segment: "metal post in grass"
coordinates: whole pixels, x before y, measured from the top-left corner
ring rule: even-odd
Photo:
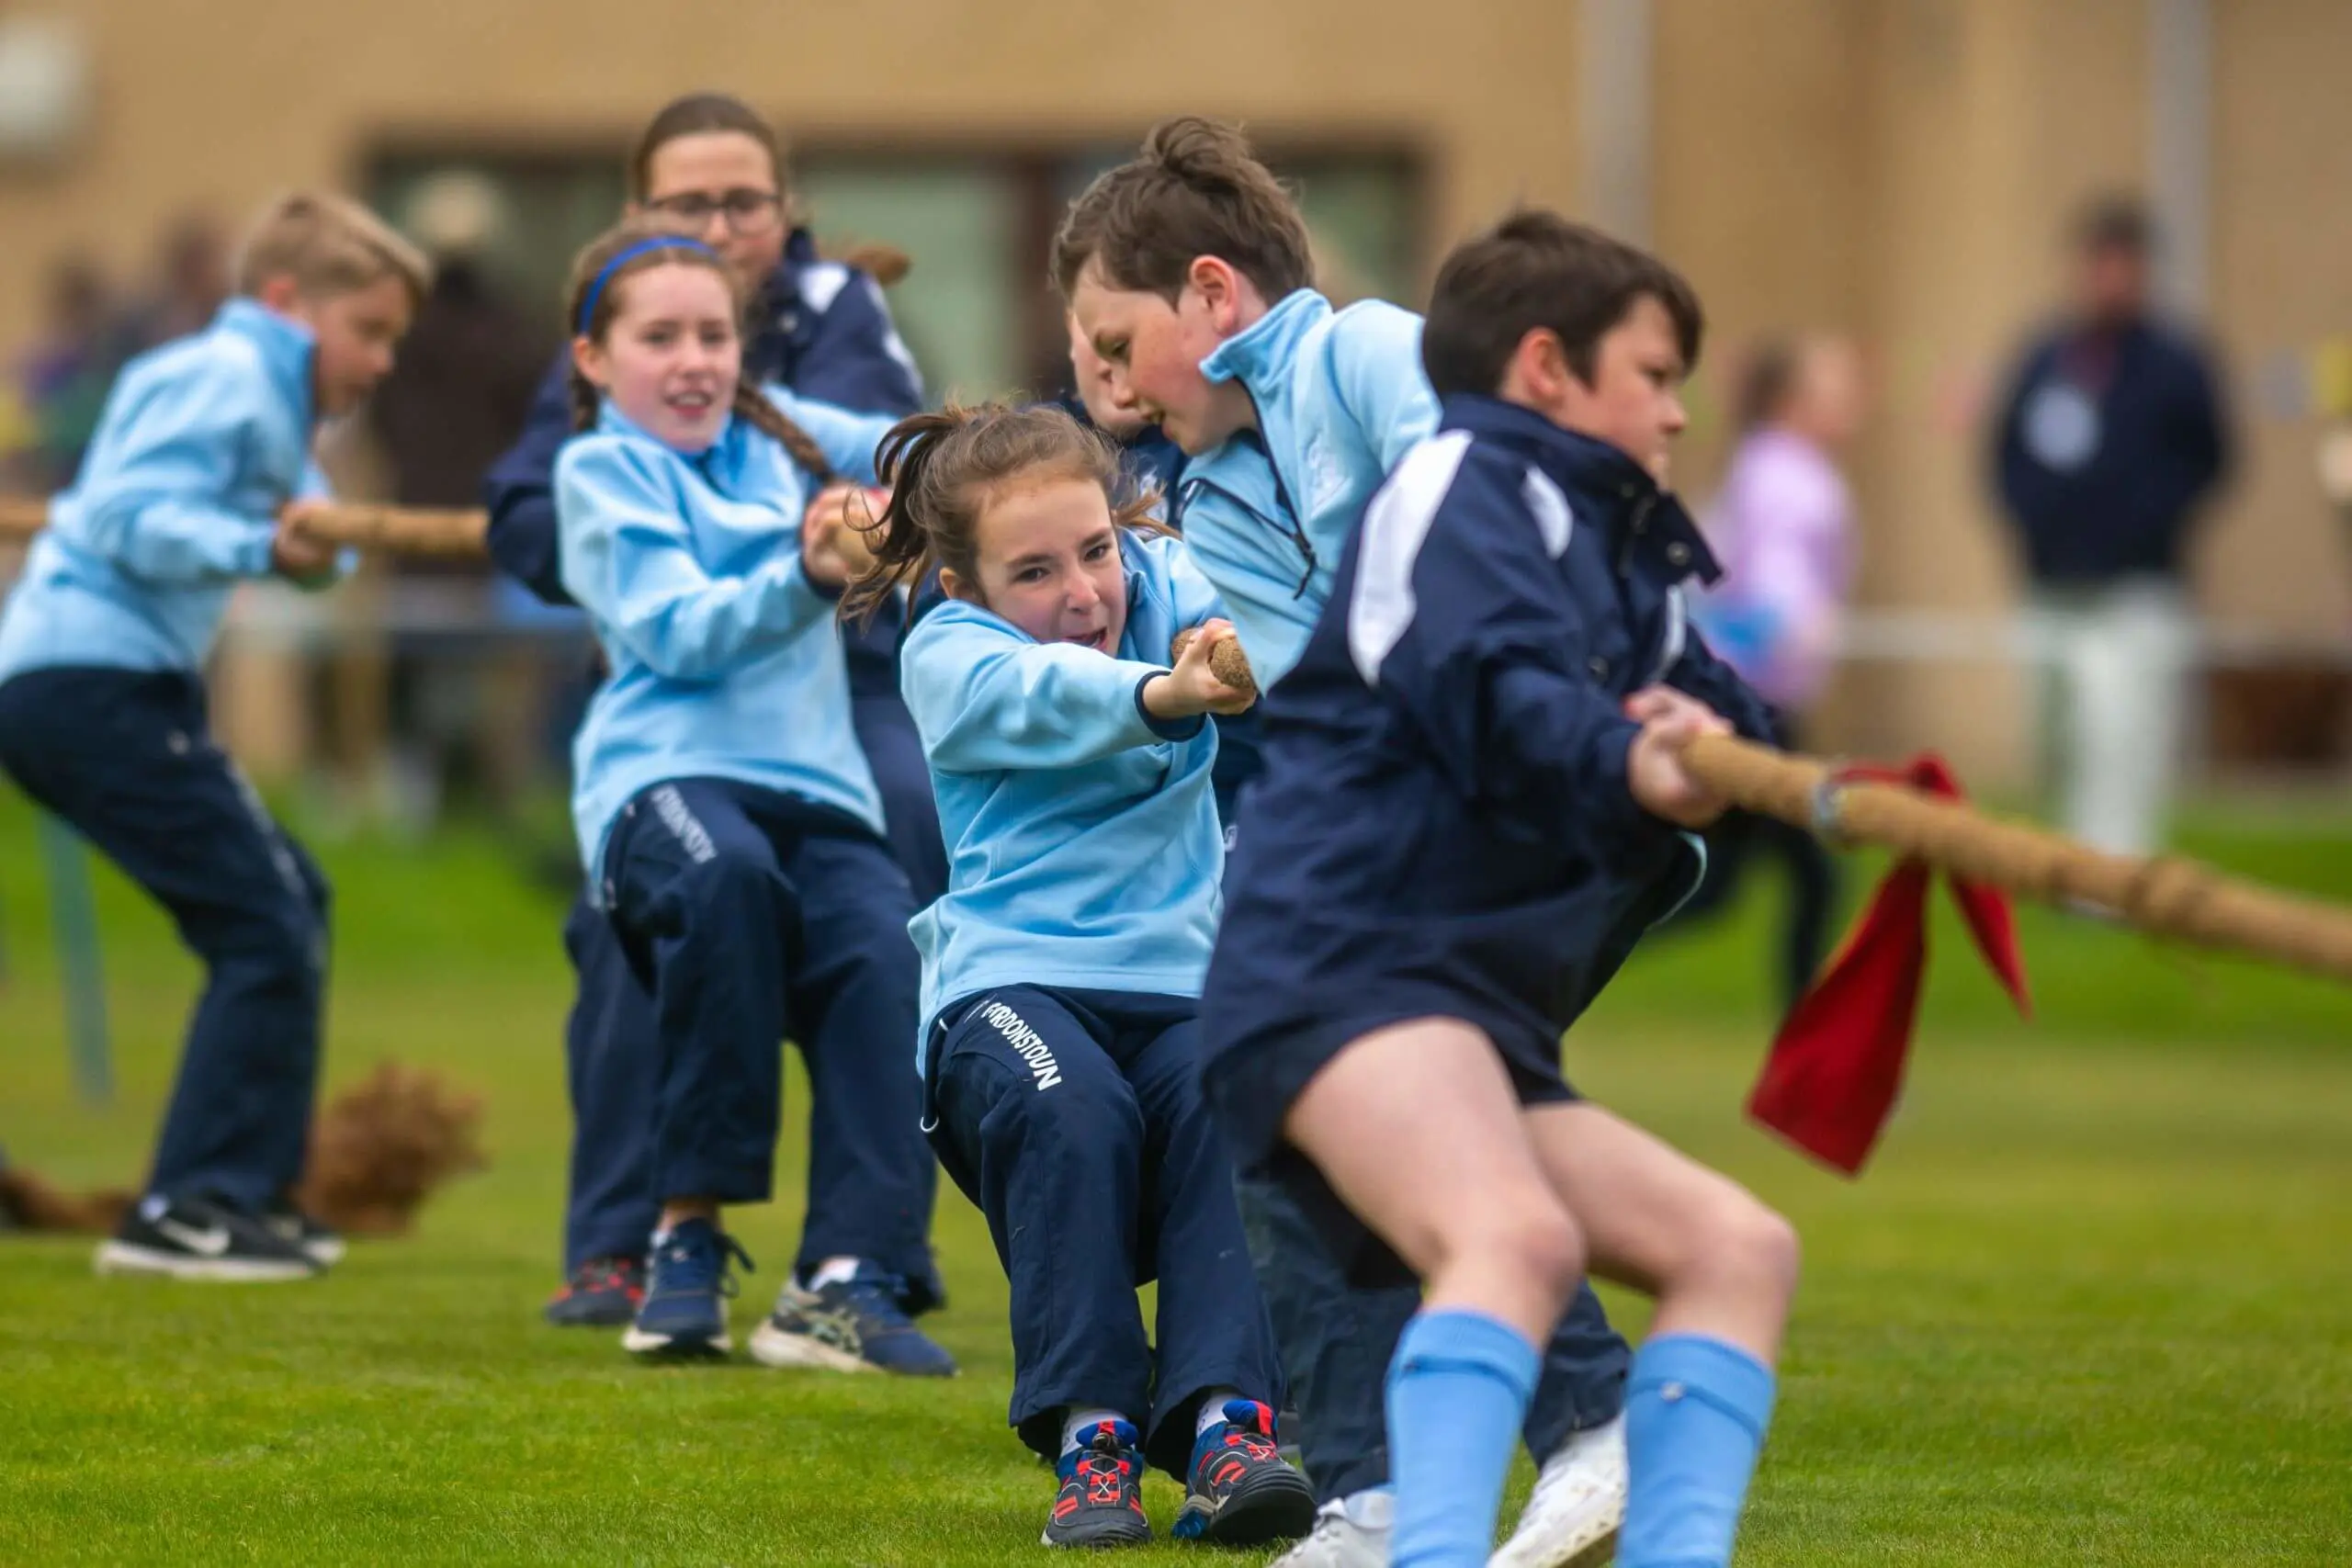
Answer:
[[[50,893],[52,928],[62,978],[69,1047],[76,1089],[85,1103],[101,1106],[111,1101],[113,1085],[100,945],[87,853],[79,837],[68,826],[44,812],[38,815],[38,836]]]

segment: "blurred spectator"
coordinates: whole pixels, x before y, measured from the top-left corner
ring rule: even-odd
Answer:
[[[2027,567],[2035,617],[2053,645],[2048,696],[2055,702],[2064,827],[2076,838],[2114,852],[2141,855],[2161,849],[2180,740],[2182,683],[2196,634],[2184,581],[2189,526],[2226,468],[2229,442],[2213,374],[2204,351],[2183,332],[2154,317],[2149,301],[2149,263],[2154,237],[2146,211],[2132,199],[2105,198],[2087,209],[2076,231],[2075,297],[2071,312],[2027,350],[1995,429],[1997,483]]]
[[[164,232],[158,256],[159,275],[154,292],[132,308],[126,323],[124,357],[205,328],[231,291],[231,249],[217,220],[199,211],[190,211],[175,220]]]
[[[435,281],[401,349],[396,367],[370,400],[369,422],[390,465],[392,499],[401,505],[468,508],[478,506],[481,477],[494,459],[515,440],[551,344],[527,315],[502,295],[485,271],[484,259],[502,224],[502,199],[488,181],[472,175],[450,174],[425,182],[410,206],[408,230],[435,261]],[[488,574],[487,558],[469,565],[475,574]]]
[[[1724,582],[1692,610],[1710,644],[1774,707],[1785,745],[1801,747],[1805,713],[1816,703],[1833,670],[1839,625],[1853,579],[1855,546],[1850,493],[1837,464],[1862,423],[1863,398],[1860,355],[1847,340],[1824,336],[1760,344],[1746,367],[1737,395],[1738,437],[1721,490],[1707,513],[1705,529],[1724,571]],[[1811,833],[1773,818],[1734,811],[1708,837],[1708,874],[1681,918],[1702,918],[1730,900],[1745,870],[1761,854],[1781,861],[1789,876],[1789,908],[1780,948],[1782,1006],[1793,1006],[1827,954],[1838,892],[1833,861]]]
[[[435,283],[402,345],[394,369],[370,400],[366,419],[386,465],[391,499],[401,505],[472,509],[478,505],[482,474],[518,436],[552,344],[497,287],[486,262],[503,238],[505,202],[495,186],[479,175],[452,171],[423,181],[407,206],[405,228],[435,262]],[[551,652],[533,637],[492,637],[502,608],[489,561],[393,558],[387,604],[395,625],[441,628],[396,637],[391,647],[390,784],[395,814],[419,829],[433,821],[454,784],[472,783],[495,810],[514,807],[540,769]]]
[[[111,329],[112,303],[107,287],[94,260],[76,254],[56,264],[48,278],[40,339],[16,367],[13,392],[22,424],[7,456],[7,488],[38,496],[66,488],[76,472],[120,360],[118,335]]]

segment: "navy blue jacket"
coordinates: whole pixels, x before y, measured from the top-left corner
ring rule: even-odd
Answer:
[[[1627,455],[1519,407],[1480,396],[1446,399],[1440,430],[1409,451],[1372,502],[1337,567],[1333,595],[1297,665],[1272,688],[1266,705],[1266,772],[1244,809],[1211,988],[1279,992],[1308,974],[1323,998],[1423,987],[1430,1010],[1470,1020],[1544,1056],[1641,932],[1685,892],[1693,863],[1680,833],[1632,799],[1625,767],[1638,727],[1622,713],[1631,693],[1664,682],[1702,699],[1751,739],[1772,736],[1763,702],[1704,647],[1687,617],[1682,583],[1719,573],[1691,517]]]
[[[2199,345],[2158,324],[2143,321],[2110,332],[2074,325],[2052,333],[2035,343],[2017,372],[1995,434],[1998,491],[2020,538],[2029,572],[2037,584],[2103,583],[2132,575],[2179,575],[2188,524],[2226,470],[2230,444],[2212,374]]]
[[[796,229],[754,313],[757,329],[746,344],[744,375],[755,382],[779,382],[800,397],[863,412],[907,414],[922,407],[923,394],[917,368],[893,325],[877,284],[862,272],[819,258],[808,231]],[[483,480],[483,496],[489,513],[488,548],[497,566],[550,604],[571,604],[560,578],[552,476],[557,453],[573,433],[569,387],[571,362],[567,346],[543,380],[518,443],[493,464]]]

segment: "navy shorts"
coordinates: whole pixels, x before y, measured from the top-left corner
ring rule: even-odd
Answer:
[[[1416,1019],[1449,1018],[1477,1027],[1496,1045],[1522,1106],[1566,1103],[1579,1098],[1562,1074],[1558,1032],[1546,1026],[1533,1029],[1481,998],[1427,986],[1401,984],[1298,992],[1298,999],[1311,1002],[1321,990],[1327,1008],[1279,1005],[1283,999],[1238,990],[1204,1000],[1204,1085],[1210,1103],[1239,1164],[1248,1168],[1261,1165],[1287,1144],[1281,1128],[1290,1108],[1312,1078],[1354,1042],[1374,1032]]]
[[[1562,1075],[1561,1037],[1615,974],[1650,924],[1680,900],[1690,879],[1670,874],[1626,886],[1610,901],[1570,895],[1478,914],[1408,911],[1400,916],[1336,899],[1315,907],[1227,884],[1228,900],[1200,1007],[1206,1096],[1238,1163],[1246,1169],[1262,1164],[1285,1145],[1282,1122],[1307,1083],[1356,1039],[1415,1018],[1448,1018],[1476,1027],[1493,1043],[1523,1105],[1563,1103],[1579,1098]]]

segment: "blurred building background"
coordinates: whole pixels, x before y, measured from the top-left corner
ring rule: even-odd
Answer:
[[[2352,333],[2352,6],[2340,0],[1202,0],[1165,12],[1069,0],[709,0],[662,7],[621,0],[413,0],[401,7],[259,0],[0,0],[0,358],[70,387],[98,331],[151,341],[217,285],[218,235],[276,189],[312,182],[348,187],[420,231],[452,173],[492,198],[468,249],[527,367],[556,344],[556,284],[572,249],[618,209],[623,151],[650,110],[681,90],[723,87],[770,112],[792,142],[798,206],[825,243],[888,242],[915,260],[891,303],[935,394],[1052,389],[1065,374],[1057,307],[1043,287],[1047,240],[1066,199],[1163,114],[1190,110],[1239,118],[1303,191],[1332,293],[1419,303],[1446,246],[1517,199],[1555,205],[1651,243],[1694,279],[1713,325],[1681,489],[1705,495],[1725,453],[1724,387],[1742,344],[1781,331],[1839,332],[1864,345],[1873,408],[1850,462],[1860,531],[1860,621],[1815,739],[1858,751],[1936,743],[1986,783],[2022,784],[2036,754],[2030,674],[2002,642],[2019,578],[1988,486],[1984,420],[2020,343],[2064,299],[2066,219],[2093,192],[2139,191],[2163,228],[2162,291],[2220,350],[2240,438],[2234,482],[2199,537],[2196,601],[2236,653],[2200,682],[2199,758],[2220,770],[2343,769],[2351,712],[2342,665],[2352,573],[2312,457],[2345,400],[2337,341]],[[318,633],[256,612],[224,675],[224,727],[261,772],[286,772],[386,712],[384,649],[342,660],[326,704],[286,653]],[[413,592],[393,581],[311,609],[344,624],[410,621],[458,648],[496,617],[488,585]],[[22,406],[0,417],[21,489],[57,483]],[[401,490],[379,442],[356,444],[342,464],[356,489]]]

